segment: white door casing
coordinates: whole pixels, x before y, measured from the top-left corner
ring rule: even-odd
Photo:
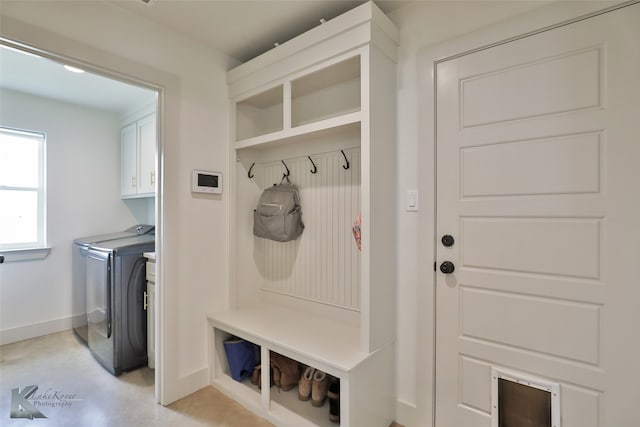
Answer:
[[[635,407],[640,400],[640,368],[635,360],[640,350],[636,304],[640,301],[640,140],[640,24],[639,4],[437,64],[436,72],[437,112],[437,265],[449,259],[456,266],[453,274],[436,273],[436,427],[491,425],[491,366],[501,367],[561,383],[562,427],[628,427],[640,425],[640,417]],[[445,233],[454,236],[455,244],[446,248],[439,240]]]

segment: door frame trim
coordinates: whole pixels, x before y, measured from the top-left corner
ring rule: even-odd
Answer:
[[[495,24],[490,26],[418,51],[417,56],[418,76],[417,80],[418,92],[418,158],[419,163],[417,188],[424,198],[432,201],[429,208],[418,211],[418,259],[436,261],[436,203],[437,189],[436,176],[437,172],[436,157],[436,64],[488,49],[558,28],[638,3],[640,0],[625,1],[591,2],[557,2]],[[425,369],[416,369],[416,384],[431,385],[416,388],[416,412],[414,417],[416,425],[435,426],[436,315],[435,272],[430,261],[418,264],[417,277],[421,278],[416,289],[416,299],[424,309],[417,309],[416,325],[416,358]]]

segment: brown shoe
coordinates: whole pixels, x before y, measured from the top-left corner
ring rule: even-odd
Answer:
[[[315,371],[315,369],[311,367],[307,367],[304,371],[301,378],[300,378],[298,390],[298,398],[303,401],[307,401],[310,399],[312,390],[312,384],[313,378]]]
[[[279,368],[271,362],[271,370],[273,382],[277,387],[280,387],[281,383],[281,372]]]
[[[253,372],[252,375],[251,380],[252,384],[257,385],[260,390],[262,386],[261,364],[255,367]],[[270,386],[274,386],[274,373],[273,369],[269,368],[270,374]]]
[[[326,374],[322,371],[316,370],[313,376],[312,389],[311,398],[312,396],[312,405],[316,407],[320,407],[324,405],[327,396],[328,384],[328,379]]]
[[[279,371],[279,385],[282,390],[287,391],[291,389],[298,384],[301,376],[299,363],[298,362],[287,357],[271,351],[270,355],[271,365],[274,370],[274,381],[276,376],[276,372]],[[278,385],[278,381],[276,379],[276,385]]]
[[[256,365],[252,373],[251,382],[254,385],[258,385],[260,384],[261,374],[261,365]]]

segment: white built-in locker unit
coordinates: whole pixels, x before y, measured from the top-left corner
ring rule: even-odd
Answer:
[[[231,380],[222,342],[233,334],[259,345],[264,366],[272,350],[340,378],[341,427],[388,426],[395,415],[395,241],[395,69],[398,32],[389,19],[371,1],[317,27],[228,72],[231,118],[229,185],[230,214],[229,310],[209,314],[211,383],[258,414],[279,425],[335,425],[328,420],[328,404],[320,409],[298,399],[295,390],[288,392]],[[253,211],[264,188],[279,182],[288,169],[290,181],[299,187],[305,229],[299,240],[283,243],[253,237]],[[362,220],[362,250],[357,249],[350,229],[360,213]],[[269,384],[268,369],[262,369],[262,384]]]

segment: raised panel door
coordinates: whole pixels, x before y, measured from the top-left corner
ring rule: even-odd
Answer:
[[[436,273],[436,427],[490,427],[496,404],[491,398],[491,367],[505,369],[559,383],[562,427],[630,427],[640,425],[638,410],[640,373],[637,362],[640,345],[637,339],[640,263],[640,192],[639,144],[640,54],[636,43],[640,38],[640,5],[635,5],[440,63],[436,67],[437,101],[437,265],[450,261],[454,271]],[[454,244],[446,247],[439,239],[444,235],[453,235]]]

